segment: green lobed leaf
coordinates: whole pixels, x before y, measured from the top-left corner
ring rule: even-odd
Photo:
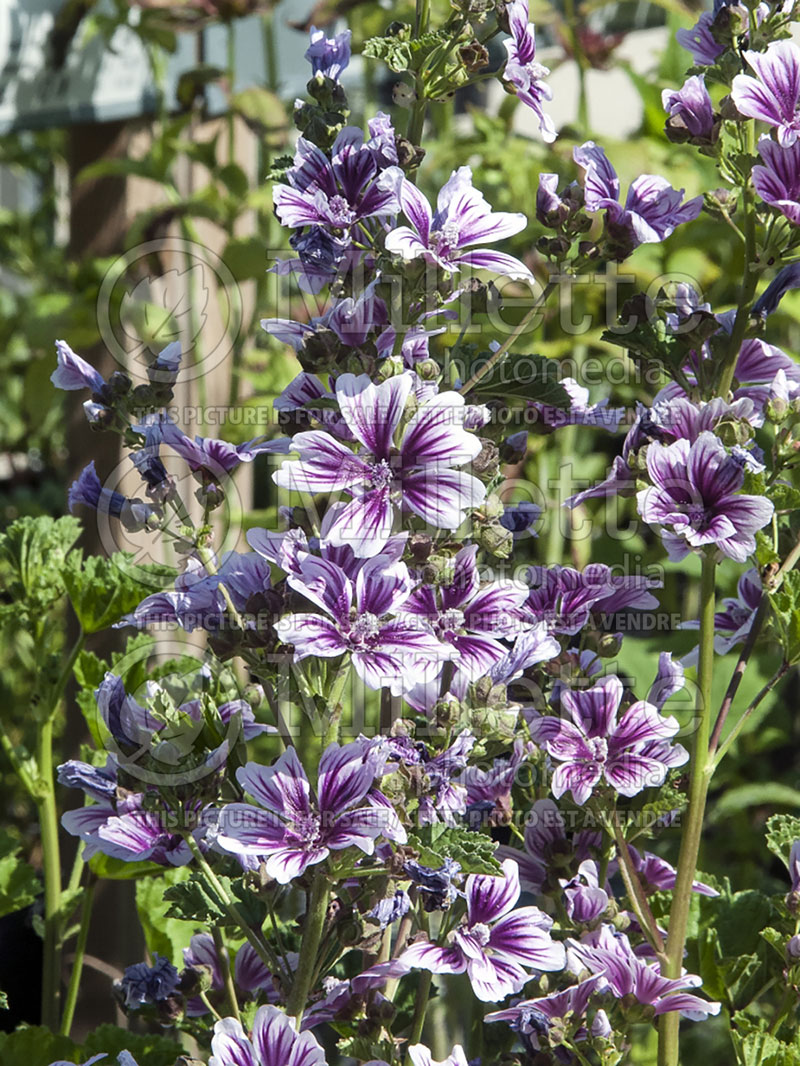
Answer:
[[[10,1033],[0,1033],[0,1061],[3,1066],[48,1066],[58,1060],[81,1062],[86,1060],[77,1057],[77,1049],[75,1043],[69,1038],[55,1034],[43,1027],[35,1026],[27,1026]]]
[[[0,558],[8,564],[13,574],[7,591],[14,600],[23,602],[32,609],[46,609],[64,593],[63,573],[70,551],[80,532],[80,523],[69,515],[56,520],[46,516],[33,517],[27,516],[13,522],[0,537]]]
[[[766,826],[766,844],[771,852],[788,866],[790,850],[795,841],[800,840],[800,818],[787,814],[776,814],[767,819]]]
[[[409,845],[419,852],[419,863],[434,868],[440,868],[448,858],[459,862],[463,873],[498,875],[502,872],[500,864],[494,856],[497,844],[486,835],[460,827],[447,827],[439,824],[419,828],[409,835]]]
[[[130,1052],[138,1066],[173,1066],[183,1049],[175,1040],[156,1034],[140,1034],[109,1024],[103,1024],[93,1030],[82,1047],[83,1058],[78,1058],[79,1062],[101,1052],[107,1052],[108,1059],[102,1062],[114,1063],[120,1051],[125,1050]]]
[[[174,577],[174,570],[170,567],[153,564],[134,567],[132,554],[118,551],[109,559],[96,555],[83,560],[81,553],[75,552],[69,557],[63,572],[63,580],[74,610],[85,633],[91,634],[111,626],[125,614],[133,610],[153,589],[153,583],[159,586]],[[137,575],[152,577],[152,583],[141,581]]]
[[[24,859],[20,858],[21,847],[10,834],[0,830],[0,896],[0,917],[21,909],[33,903],[42,891],[42,886],[34,870]]]
[[[170,903],[166,897],[167,891],[187,880],[192,875],[186,866],[162,870],[161,876],[144,878],[138,881],[136,887],[136,904],[148,951],[152,954],[156,953],[167,958],[176,966],[182,966],[182,949],[188,947],[195,928],[186,921],[169,915]]]
[[[432,31],[412,40],[399,35],[374,37],[365,42],[362,52],[365,57],[382,60],[395,74],[410,70],[418,71],[435,50],[444,42],[448,40],[448,35],[442,31]]]

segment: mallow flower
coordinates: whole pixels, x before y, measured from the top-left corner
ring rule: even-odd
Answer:
[[[671,559],[681,560],[692,550],[714,545],[722,554],[742,563],[755,549],[755,533],[770,521],[775,507],[766,497],[740,494],[744,479],[744,463],[741,456],[732,455],[712,432],[703,431],[692,444],[681,438],[668,446],[653,442],[647,449],[646,463],[651,485],[637,493],[637,504],[640,515],[646,522],[660,525],[662,540]]]
[[[153,519],[159,519],[159,510],[137,498],[130,498],[117,491],[104,486],[97,475],[94,459],[83,470],[76,481],[71,485],[68,495],[69,512],[74,513],[76,506],[81,505],[118,519],[127,530],[133,532],[141,530]]]
[[[288,584],[323,612],[300,612],[284,616],[275,626],[282,642],[293,645],[295,661],[312,656],[330,658],[349,653],[355,671],[367,686],[377,690],[387,685],[398,696],[408,684],[406,656],[420,656],[427,662],[435,663],[450,655],[449,649],[438,641],[425,622],[408,615],[403,618],[394,617],[405,607],[414,585],[405,563],[397,562],[388,565],[380,555],[361,568],[353,581],[337,563],[306,554],[300,561],[301,572],[288,577]]]
[[[292,439],[292,448],[301,458],[284,462],[273,478],[277,485],[290,490],[313,493],[332,493],[346,490],[353,498],[345,507],[327,510],[320,533],[329,544],[350,546],[357,557],[378,555],[393,531],[398,510],[411,511],[436,528],[457,529],[465,518],[467,509],[479,506],[485,497],[485,487],[475,476],[455,468],[474,460],[482,448],[478,438],[463,428],[464,398],[454,390],[438,394],[417,408],[401,430],[402,419],[417,376],[409,370],[375,386],[366,375],[343,374],[336,379],[335,390],[342,417],[361,448],[356,453],[339,439],[321,430],[298,433]]]
[[[645,788],[662,785],[677,752],[684,763],[689,756],[680,744],[670,748],[671,758],[667,760],[658,754],[646,754],[646,745],[670,741],[678,731],[679,723],[675,718],[662,716],[653,704],[639,700],[617,717],[624,689],[618,677],[611,675],[603,678],[590,689],[578,690],[564,689],[561,693],[561,707],[572,719],[539,716],[529,722],[531,735],[559,765],[553,775],[551,789],[557,799],[570,790],[575,804],[584,805],[599,783],[604,781],[622,795],[632,798]]]
[[[757,77],[741,73],[735,77],[732,84],[731,97],[738,111],[743,115],[763,121],[775,128],[778,144],[785,148],[794,145],[800,135],[800,116],[797,111],[800,98],[800,48],[791,40],[771,41],[765,52],[745,51],[743,56]]]
[[[752,175],[754,188],[764,202],[777,208],[793,224],[800,225],[800,142],[796,141],[788,147],[782,147],[770,137],[761,137],[758,144],[758,150],[764,165],[753,166]]]
[[[642,1005],[652,1007],[655,1016],[677,1010],[690,1020],[700,1020],[719,1013],[720,1003],[707,1001],[687,990],[699,988],[702,983],[700,976],[686,974],[676,979],[667,979],[659,974],[658,964],[651,964],[635,954],[626,935],[615,931],[612,926],[606,924],[583,937],[581,941],[567,940],[570,969],[587,969],[591,973],[602,977],[598,991],[608,990],[616,998],[630,997]]]
[[[374,852],[375,838],[399,828],[389,809],[373,804],[370,799],[377,768],[375,755],[359,743],[341,746],[335,743],[327,747],[320,760],[316,795],[312,794],[311,785],[294,748],[288,748],[272,766],[266,767],[251,761],[237,771],[237,780],[244,791],[253,797],[258,806],[247,803],[230,803],[220,810],[216,843],[221,848],[240,857],[257,857],[265,859],[267,875],[286,885],[310,866],[324,861],[332,851],[355,847],[368,855]]]
[[[318,147],[302,136],[298,139],[293,166],[287,173],[287,184],[275,184],[273,198],[276,213],[282,225],[292,228],[319,226],[337,236],[343,231],[347,232],[370,219],[388,216],[397,212],[397,201],[394,189],[376,180],[382,170],[374,152],[371,141],[365,142],[363,131],[356,126],[346,126],[338,134],[331,149],[330,158]]]
[[[326,1066],[325,1054],[315,1037],[309,1032],[297,1033],[292,1019],[273,1005],[264,1005],[258,1008],[249,1037],[238,1020],[228,1017],[216,1022],[211,1043],[212,1054],[208,1066]]]
[[[606,231],[623,258],[642,243],[659,243],[671,234],[678,225],[696,218],[702,209],[703,199],[699,196],[687,201],[683,200],[683,190],[678,191],[672,188],[666,179],[657,175],[640,175],[630,185],[624,206],[620,202],[620,182],[604,151],[592,141],[588,141],[573,150],[573,158],[585,171],[584,188],[585,206],[588,211],[606,210]]]
[[[326,38],[325,32],[312,25],[309,33],[310,43],[304,55],[305,59],[311,63],[313,75],[320,73],[338,83],[341,74],[349,64],[351,56],[351,30],[347,29],[337,34],[332,38]]]
[[[552,91],[544,80],[551,71],[536,60],[535,27],[529,21],[529,9],[528,0],[514,0],[504,6],[511,36],[503,42],[507,53],[507,60],[502,77],[513,89],[518,98],[533,111],[538,120],[543,140],[549,143],[556,139],[556,131],[552,120],[544,111],[544,103],[552,99]]]
[[[394,187],[400,207],[411,225],[396,227],[386,236],[385,250],[406,260],[420,259],[449,273],[455,273],[463,267],[488,271],[533,282],[532,274],[519,259],[493,249],[473,249],[474,245],[492,243],[520,232],[527,223],[523,213],[493,212],[482,193],[473,187],[471,167],[463,166],[454,171],[439,193],[435,212],[422,192],[396,168],[386,172],[380,183],[387,188]]]
[[[411,967],[427,969],[436,974],[467,973],[476,996],[483,1002],[495,1002],[519,990],[529,978],[528,969],[550,972],[563,969],[565,964],[564,946],[550,938],[552,919],[535,907],[516,907],[520,892],[518,867],[513,861],[507,860],[502,863],[503,876],[469,875],[465,887],[466,915],[462,923],[449,935],[447,945],[438,945],[422,938],[409,946],[400,959]]]

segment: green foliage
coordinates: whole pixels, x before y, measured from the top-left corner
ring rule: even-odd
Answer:
[[[203,924],[228,925],[232,924],[221,898],[197,873],[192,873],[189,878],[167,888],[164,892],[164,900],[170,905],[165,914],[168,918]],[[225,890],[234,900],[239,912],[250,926],[261,928],[267,915],[267,906],[246,884],[243,878],[232,878],[218,874],[218,879]]]
[[[747,1016],[736,1014],[733,1019],[733,1027],[731,1032],[738,1063],[742,1066],[800,1066],[800,1043],[789,1045],[784,1043],[768,1032],[768,1024],[762,1020],[756,1023]]]
[[[182,1049],[175,1040],[155,1033],[140,1034],[108,1024],[104,1024],[97,1027],[87,1038],[82,1047],[82,1055],[87,1058],[104,1050],[108,1055],[108,1064],[112,1064],[120,1051],[128,1049],[138,1066],[173,1066]]]
[[[80,534],[80,523],[69,515],[56,520],[43,516],[36,518],[24,517],[12,523],[0,537],[0,559],[10,571],[7,583],[8,594],[14,602],[0,609],[0,619],[20,619],[20,611],[42,612],[52,606],[63,594],[65,589],[63,575],[70,550]]]
[[[800,818],[786,814],[775,814],[768,819],[766,825],[766,844],[770,851],[785,863],[788,867],[789,856],[793,843],[800,839]]]
[[[5,831],[0,829],[0,917],[21,909],[33,903],[42,891],[41,883],[30,865],[20,857],[21,846]]]
[[[419,851],[419,863],[434,868],[440,868],[448,858],[459,862],[464,874],[474,873],[496,875],[501,872],[501,867],[494,854],[497,845],[488,836],[459,827],[450,828],[441,823],[420,827],[409,834],[409,846]]]
[[[72,552],[61,573],[72,606],[84,632],[90,634],[108,628],[137,606],[142,599],[153,591],[153,586],[162,587],[175,578],[174,568],[156,564],[133,565],[133,554],[118,551],[110,558],[94,556],[84,559],[80,552]]]
[[[433,31],[422,35],[415,39],[410,39],[408,35],[410,27],[404,27],[396,35],[371,38],[365,43],[361,53],[366,57],[383,61],[393,72],[417,71],[429,60],[431,56],[450,36],[443,31]]]
[[[63,1060],[79,1063],[86,1060],[77,1058],[77,1048],[71,1039],[52,1033],[48,1028],[31,1026],[18,1029],[12,1033],[0,1033],[0,1060],[4,1066],[48,1066],[56,1060]]]
[[[182,949],[187,947],[195,930],[194,926],[183,920],[170,916],[170,904],[166,893],[185,882],[191,876],[187,866],[161,871],[160,875],[139,879],[136,884],[136,904],[148,951],[152,954],[156,953],[167,958],[176,966],[182,966]]]

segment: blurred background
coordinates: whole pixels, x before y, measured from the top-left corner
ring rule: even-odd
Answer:
[[[292,104],[304,91],[309,69],[303,58],[310,26],[352,29],[354,50],[392,21],[413,19],[413,4],[351,0],[263,3],[253,0],[142,0],[0,0],[0,530],[21,516],[65,514],[68,485],[90,460],[124,492],[126,477],[117,438],[90,430],[79,400],[50,386],[56,339],[63,338],[106,377],[118,368],[143,378],[143,355],[181,341],[185,372],[176,397],[189,432],[241,442],[263,433],[277,434],[270,415],[272,400],[300,369],[292,353],[260,330],[261,317],[308,318],[323,308],[288,291],[268,267],[290,248],[272,212],[270,170],[293,146]],[[699,10],[678,0],[612,3],[532,3],[540,59],[550,67],[558,142],[542,145],[529,114],[493,80],[431,108],[419,185],[432,197],[456,165],[472,164],[476,183],[496,210],[522,210],[533,220],[538,173],[552,170],[573,181],[572,146],[591,137],[602,143],[624,182],[646,172],[663,174],[690,196],[721,184],[712,159],[665,140],[661,88],[681,85],[692,58],[675,43],[675,29],[694,24]],[[573,489],[602,478],[623,437],[568,427],[553,435],[530,436],[528,458],[511,473],[536,486],[548,505],[529,561],[583,566],[591,560],[622,566],[627,574],[658,564],[666,573],[663,608],[677,622],[696,617],[696,560],[665,565],[659,541],[633,521],[629,501],[604,518],[598,501],[569,517],[558,505]],[[760,838],[767,814],[800,806],[797,776],[796,682],[792,680],[764,703],[716,781],[704,865],[729,873],[738,888],[783,883]],[[608,285],[601,279],[575,288],[572,320],[591,315],[591,327],[577,335],[565,330],[555,307],[526,345],[569,366],[569,373],[615,407],[650,401],[658,385],[638,380],[624,352],[601,339],[609,320]],[[743,263],[737,235],[706,215],[662,244],[640,247],[616,280],[617,308],[635,291],[668,277],[691,281],[718,312],[732,305]],[[143,955],[130,884],[102,882],[76,1034],[115,1016],[109,980]],[[0,987],[8,990],[12,1010],[0,1013],[0,1029],[39,1015],[35,907],[8,914],[0,877]],[[244,468],[220,539],[234,548],[249,525],[276,525],[276,504],[266,458]],[[395,76],[375,61],[355,56],[344,80],[356,125],[382,108],[402,132],[406,115],[391,103]],[[24,743],[31,678],[7,632],[0,647],[0,711],[5,732]],[[0,811],[10,839],[38,867],[36,813],[2,765]],[[692,633],[628,635],[619,657],[619,670],[645,686],[668,639],[682,653],[693,645]],[[767,339],[796,354],[800,341],[797,298],[789,295],[769,322]],[[86,553],[154,550],[142,541],[108,543],[101,530],[86,522],[81,542]],[[75,704],[62,722],[62,758],[77,755],[86,728]],[[774,670],[776,657],[766,642],[742,689],[747,702]],[[508,248],[540,273],[535,220]],[[115,631],[93,636],[88,648],[103,657],[125,644]],[[734,593],[738,570],[727,562],[720,570],[729,595]],[[712,1022],[697,1028],[697,1041],[714,1040]],[[497,37],[489,59],[498,68],[505,54]],[[720,699],[734,661],[718,669]],[[434,0],[434,22],[449,10],[444,0]],[[436,1010],[459,1010],[457,998]]]

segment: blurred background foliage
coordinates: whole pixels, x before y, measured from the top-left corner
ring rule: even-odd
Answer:
[[[245,324],[234,340],[224,386],[231,418],[208,431],[238,442],[255,435],[237,411],[267,406],[300,369],[293,355],[259,328],[259,318],[274,314],[266,256],[289,246],[272,213],[269,168],[292,147],[291,107],[274,61],[275,20],[295,21],[299,32],[344,17],[353,32],[354,52],[393,19],[411,21],[414,5],[321,0],[304,19],[293,2],[285,1],[260,12],[267,60],[261,81],[234,93],[237,72],[200,63],[178,85],[179,108],[135,120],[135,150],[120,158],[102,160],[72,177],[74,183],[120,176],[146,185],[150,205],[134,214],[119,252],[165,233],[203,241],[211,234],[223,261],[245,293]],[[0,165],[23,192],[12,206],[0,207],[0,529],[22,515],[62,515],[66,509],[66,487],[77,471],[70,444],[67,396],[49,386],[57,336],[85,355],[101,343],[96,313],[99,288],[114,257],[73,254],[70,226],[70,128],[0,135]],[[697,13],[675,0],[661,4],[601,4],[590,0],[576,8],[540,3],[530,9],[551,67],[570,60],[577,34],[588,66],[607,67],[627,34],[662,25],[665,42],[656,68],[646,75],[631,72],[631,90],[642,98],[641,127],[601,142],[625,184],[640,173],[660,173],[691,196],[722,184],[713,162],[690,147],[670,144],[663,134],[662,88],[680,86],[691,59],[675,42],[674,30],[694,23]],[[557,505],[573,488],[573,471],[583,487],[604,475],[623,437],[569,426],[552,435],[530,435],[528,458],[513,474],[538,486],[550,505],[539,525],[529,561],[577,565],[600,561],[634,572],[660,567],[665,575],[662,610],[676,619],[696,618],[698,560],[666,564],[660,542],[637,521],[632,501],[615,501],[614,523],[606,520],[600,500],[570,518]],[[576,178],[571,149],[593,134],[586,126],[567,125],[551,147],[518,131],[517,101],[496,87],[432,107],[418,183],[432,200],[455,166],[472,165],[476,183],[497,211],[524,211],[532,222],[506,246],[541,274],[545,266],[536,253],[535,193],[541,171],[557,172],[565,183]],[[764,847],[763,826],[770,813],[800,809],[798,752],[797,679],[793,676],[764,701],[714,781],[702,861],[704,868],[727,873],[735,887],[784,891],[785,873]],[[623,266],[618,303],[666,275],[690,279],[717,312],[735,304],[744,258],[737,233],[705,214],[662,244],[641,247]],[[563,330],[557,305],[549,308],[541,325],[515,347],[567,363],[571,374],[591,360],[616,371],[591,385],[592,398],[628,408],[650,401],[659,384],[640,381],[623,351],[600,340],[608,319],[603,278],[573,287],[573,322],[591,315],[590,330],[576,335]],[[257,6],[249,2],[170,4],[151,1],[142,7],[138,29],[148,49],[156,85],[179,34],[194,34],[211,19],[228,25]],[[8,640],[0,646],[0,704],[7,733],[22,733],[35,680],[18,649]],[[659,650],[689,651],[694,633],[628,634],[619,656],[619,671],[644,690],[653,677]],[[400,132],[406,115],[391,103],[392,76],[373,60],[364,59],[348,85],[357,124],[380,108],[391,112]],[[35,867],[35,815],[6,773],[0,776],[0,810]],[[764,338],[794,354],[800,350],[800,297],[790,293],[770,320]],[[267,468],[254,463],[251,505],[243,516],[244,526],[276,523],[276,503]],[[110,36],[117,22],[128,20],[128,4],[100,8],[87,3],[82,30]],[[743,707],[774,671],[776,655],[765,640],[742,685]],[[693,1028],[689,1062],[720,1061],[715,1022]],[[180,333],[181,323],[148,315],[147,298],[124,309],[144,341],[159,342],[147,325],[157,319],[163,332]],[[212,122],[207,112],[207,91],[212,84],[225,93],[227,114]],[[717,661],[715,700],[721,701],[736,655]],[[719,594],[734,595],[739,569],[726,561]],[[433,1010],[460,1016],[464,1006],[454,982],[452,996]],[[81,725],[64,737],[64,756],[77,755]],[[239,151],[246,136],[256,143],[252,166],[239,161]],[[636,1063],[646,1063],[653,1040],[644,1029]],[[442,351],[457,340],[453,332],[434,339]],[[434,19],[450,10],[444,0],[434,0]],[[201,377],[196,400],[208,400]]]

